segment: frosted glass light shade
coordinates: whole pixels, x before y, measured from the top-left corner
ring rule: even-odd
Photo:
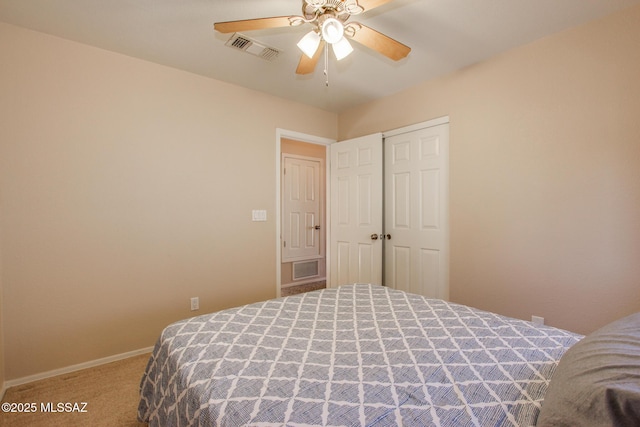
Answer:
[[[342,23],[338,20],[334,18],[327,18],[322,24],[322,37],[327,43],[333,44],[339,42],[343,37],[344,31],[344,27]]]
[[[333,51],[337,59],[340,60],[344,58],[350,54],[353,50],[351,45],[345,37],[344,37],[337,42],[332,44]]]
[[[301,49],[304,54],[310,58],[312,58],[317,50],[321,40],[320,36],[314,31],[310,31],[298,42],[297,46]]]

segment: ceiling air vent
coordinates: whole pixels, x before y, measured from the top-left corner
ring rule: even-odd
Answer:
[[[226,46],[243,51],[270,61],[276,59],[281,52],[280,50],[266,45],[239,33],[234,33],[230,39],[226,42]]]

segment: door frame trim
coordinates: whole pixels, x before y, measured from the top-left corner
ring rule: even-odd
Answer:
[[[275,218],[276,232],[275,236],[276,254],[276,297],[281,297],[281,282],[282,278],[281,267],[282,262],[281,245],[281,183],[281,164],[282,160],[281,145],[281,140],[284,138],[307,143],[328,146],[338,141],[337,140],[298,132],[280,128],[276,128],[276,157],[275,161],[276,177],[276,189]],[[324,210],[325,218],[328,218],[330,206],[330,190],[328,185],[330,177],[329,164],[329,159],[330,151],[327,148],[325,162],[325,203]],[[329,250],[328,244],[325,244],[326,252],[326,275],[328,278],[330,273]],[[325,228],[325,242],[328,242],[329,236],[329,224]]]

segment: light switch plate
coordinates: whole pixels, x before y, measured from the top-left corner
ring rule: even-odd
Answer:
[[[265,210],[252,210],[252,221],[267,221],[267,211]]]

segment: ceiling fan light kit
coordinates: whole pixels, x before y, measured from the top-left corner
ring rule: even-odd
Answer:
[[[390,2],[392,0],[302,0],[302,16],[285,16],[214,23],[214,28],[218,31],[224,33],[302,25],[308,23],[314,26],[313,30],[307,33],[297,44],[303,53],[296,71],[299,74],[309,74],[314,70],[326,43],[330,44],[337,59],[341,60],[354,51],[348,38],[380,53],[393,60],[397,61],[407,56],[411,50],[409,47],[387,36],[357,22],[345,22],[353,15],[357,15]]]
[[[319,34],[314,30],[306,34],[297,44],[298,48],[309,58],[313,58],[313,57],[321,42],[321,38]]]
[[[321,27],[321,34],[325,41],[331,44],[336,43],[343,38],[344,32],[344,27],[342,23],[336,19],[331,17],[328,17],[322,22]]]
[[[337,42],[332,44],[332,48],[337,60],[341,60],[347,56],[352,52],[353,52],[353,48],[347,39],[343,37]]]
[[[335,18],[329,16],[318,22],[319,28],[311,31],[302,38],[297,45],[302,51],[306,55],[310,58],[313,58],[322,40],[332,45],[332,48],[337,60],[341,60],[350,54],[354,50],[349,42],[344,36],[345,32],[345,28],[341,21]]]

